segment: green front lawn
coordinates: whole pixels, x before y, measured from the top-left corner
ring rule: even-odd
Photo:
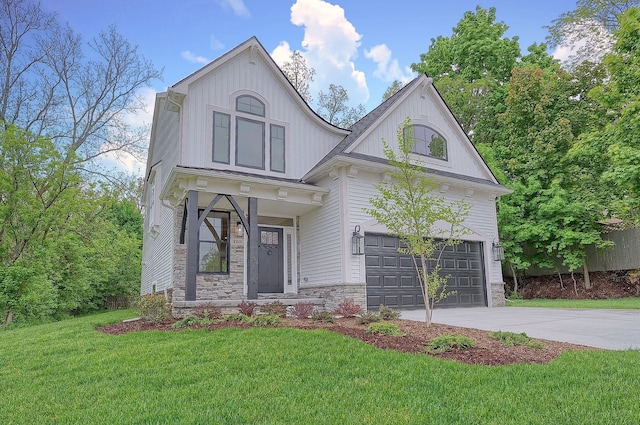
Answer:
[[[273,329],[225,329],[217,331],[145,332],[114,336],[94,331],[96,326],[120,320],[135,315],[130,311],[105,313],[46,325],[0,332],[0,424],[397,424],[636,424],[640,407],[638,392],[639,351],[591,351],[569,352],[550,364],[491,367],[466,365],[430,357],[380,350],[353,339],[323,330]]]
[[[506,302],[506,306],[531,307],[560,308],[574,308],[597,309],[640,309],[640,298],[636,297],[626,297],[628,298],[606,299],[597,300],[589,299],[519,299],[511,300]]]

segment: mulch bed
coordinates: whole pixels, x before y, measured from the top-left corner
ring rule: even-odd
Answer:
[[[566,351],[573,350],[593,349],[595,348],[549,340],[535,339],[543,344],[544,348],[538,349],[525,346],[508,346],[499,341],[489,338],[487,331],[432,323],[428,328],[424,322],[401,320],[394,321],[405,335],[401,337],[375,334],[366,332],[368,325],[357,324],[355,318],[337,318],[334,323],[315,322],[308,319],[286,318],[281,326],[302,329],[325,329],[351,337],[382,349],[388,349],[408,353],[426,353],[425,346],[428,341],[440,335],[456,333],[472,338],[476,343],[476,347],[465,350],[454,350],[432,356],[452,360],[468,364],[485,365],[502,365],[522,363],[545,363],[553,360]],[[174,329],[170,326],[177,320],[170,320],[159,324],[155,324],[141,320],[136,320],[111,324],[98,328],[99,331],[114,335],[151,330],[178,331],[191,328]],[[252,325],[231,322],[222,322],[203,327],[211,331],[228,327],[246,328]]]

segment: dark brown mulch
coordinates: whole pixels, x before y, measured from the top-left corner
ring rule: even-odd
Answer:
[[[534,298],[557,299],[602,299],[632,297],[640,296],[640,286],[630,280],[626,271],[611,271],[607,272],[593,272],[589,273],[591,288],[584,289],[584,279],[582,273],[575,273],[572,278],[571,274],[537,276],[523,278],[520,283],[522,297],[528,299]],[[507,285],[512,286],[511,278],[505,278]],[[573,277],[577,281],[574,286]]]
[[[545,346],[539,349],[522,346],[509,346],[488,337],[488,331],[437,324],[433,324],[428,328],[424,322],[401,320],[394,321],[405,335],[401,337],[373,334],[365,331],[369,325],[358,325],[354,318],[341,318],[332,323],[315,322],[307,319],[286,318],[281,326],[303,329],[325,329],[351,337],[382,349],[387,349],[410,353],[425,353],[425,344],[435,337],[445,334],[457,333],[474,339],[476,346],[468,350],[452,351],[435,355],[440,358],[449,359],[469,364],[486,365],[501,365],[521,363],[545,363],[553,360],[565,351],[572,350],[591,349],[593,348],[567,343],[536,339]],[[139,320],[110,324],[97,329],[103,332],[115,335],[127,333],[152,330],[179,331],[171,326],[175,319],[157,325]],[[209,330],[214,331],[221,328],[232,327],[246,328],[251,325],[230,322],[224,322],[205,326]]]

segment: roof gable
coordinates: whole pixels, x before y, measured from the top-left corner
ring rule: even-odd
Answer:
[[[416,78],[360,120],[351,128],[352,132],[347,136],[304,177],[311,179],[321,173],[327,172],[334,164],[352,161],[360,163],[367,160],[378,166],[382,163],[387,163],[382,150],[382,138],[397,149],[397,131],[407,117],[411,118],[412,124],[427,126],[446,136],[451,157],[446,161],[424,157],[419,157],[429,169],[440,175],[446,175],[452,178],[458,177],[463,180],[485,181],[492,185],[498,185],[497,180],[448,107],[428,76],[424,73]]]

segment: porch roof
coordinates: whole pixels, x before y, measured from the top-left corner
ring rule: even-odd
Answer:
[[[160,198],[174,207],[181,204],[189,190],[195,190],[200,192],[202,201],[206,203],[208,198],[212,199],[217,194],[224,194],[233,196],[241,203],[250,197],[260,199],[260,214],[274,214],[290,216],[303,214],[322,205],[324,196],[329,193],[329,189],[296,180],[229,171],[192,167],[176,166],[171,169],[170,174],[160,194]]]

